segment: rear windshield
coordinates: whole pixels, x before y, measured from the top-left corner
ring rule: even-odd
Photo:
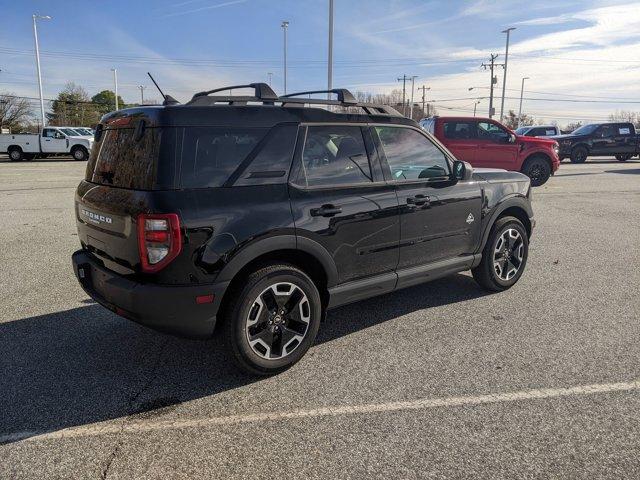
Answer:
[[[147,128],[139,138],[134,138],[134,128],[129,128],[104,129],[99,140],[94,146],[87,166],[86,179],[93,183],[123,188],[142,190],[150,190],[154,188],[156,181],[157,160],[160,152],[161,128]]]

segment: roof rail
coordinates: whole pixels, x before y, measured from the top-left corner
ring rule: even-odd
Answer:
[[[192,101],[199,97],[207,96],[210,94],[223,91],[244,88],[253,88],[255,97],[257,100],[274,101],[278,99],[277,95],[267,83],[252,83],[250,84],[242,85],[228,86],[207,91],[198,92],[192,97]]]
[[[345,104],[350,105],[354,105],[358,103],[356,99],[349,90],[345,89],[331,89],[327,90],[321,90],[298,92],[289,94],[281,96],[280,98],[289,98],[304,95],[308,95],[322,93],[333,93],[337,95],[339,102]]]

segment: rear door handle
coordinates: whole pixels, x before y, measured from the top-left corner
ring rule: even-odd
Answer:
[[[411,205],[422,206],[424,205],[429,206],[431,202],[431,198],[427,195],[419,194],[415,196],[406,198],[407,204]]]
[[[311,216],[315,216],[332,217],[338,214],[342,213],[342,209],[338,206],[331,204],[326,204],[318,208],[314,208],[310,210]]]

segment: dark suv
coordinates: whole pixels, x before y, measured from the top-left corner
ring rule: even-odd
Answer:
[[[256,374],[277,373],[299,360],[313,343],[325,310],[469,269],[483,288],[498,292],[512,286],[522,275],[527,259],[529,238],[534,225],[529,178],[519,173],[496,170],[474,172],[469,164],[455,160],[445,147],[411,120],[386,106],[358,103],[347,90],[331,90],[338,100],[297,98],[317,91],[279,97],[264,83],[201,92],[183,106],[168,97],[162,106],[125,109],[104,116],[97,130],[85,177],[75,195],[77,226],[82,249],[73,254],[74,270],[84,290],[99,303],[121,316],[156,329],[188,336],[210,336],[218,324],[235,359],[246,370]],[[211,96],[218,91],[253,87],[253,96]]]

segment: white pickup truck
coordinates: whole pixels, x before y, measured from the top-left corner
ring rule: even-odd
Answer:
[[[93,139],[80,136],[73,130],[62,127],[47,127],[43,129],[41,134],[0,134],[0,153],[8,153],[9,157],[11,161],[18,161],[26,159],[31,159],[35,157],[44,157],[56,155],[70,155],[77,161],[87,160],[93,144]]]

